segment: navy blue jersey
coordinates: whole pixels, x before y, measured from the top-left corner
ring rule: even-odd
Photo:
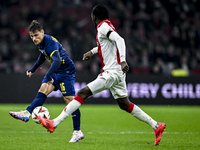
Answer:
[[[65,50],[62,46],[57,39],[52,36],[48,35],[45,34],[42,43],[38,45],[38,47],[42,55],[44,55],[47,61],[48,60],[51,64],[53,61],[51,57],[55,52],[59,52],[60,56],[60,58],[62,62],[60,66],[56,71],[55,73],[65,72],[71,74],[69,73],[74,73],[76,69],[75,68],[73,61],[70,59]]]

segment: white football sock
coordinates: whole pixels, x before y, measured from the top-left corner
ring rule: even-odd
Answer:
[[[64,109],[58,117],[54,119],[54,127],[56,127],[65,119],[70,115],[81,106],[81,103],[76,100],[72,100]]]
[[[134,104],[133,110],[132,110],[131,114],[138,119],[142,121],[147,123],[148,124],[154,129],[158,128],[157,127],[157,122],[154,120],[141,109],[136,105]]]

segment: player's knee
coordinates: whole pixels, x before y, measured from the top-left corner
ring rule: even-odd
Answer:
[[[77,93],[77,96],[78,94],[81,98],[85,99],[90,96],[92,95],[92,93],[90,89],[89,90],[88,86],[83,87],[85,88],[80,89]]]
[[[127,106],[123,105],[119,105],[120,109],[121,109],[125,111],[127,110]]]
[[[64,100],[67,106],[68,103],[69,105],[70,100],[68,99],[64,99]]]
[[[55,87],[51,84],[49,86],[47,83],[43,83],[40,88],[38,92],[40,92],[46,95],[47,95],[53,91]]]
[[[48,95],[48,91],[49,92],[47,87],[42,85],[39,90],[39,92],[44,93],[42,94]]]
[[[119,104],[120,109],[124,110],[124,107],[120,105]]]
[[[47,90],[40,88],[38,92],[42,93],[46,95],[48,95]]]
[[[74,96],[67,96],[63,97],[66,104],[68,104],[73,100]]]
[[[121,109],[125,111],[127,111],[127,109],[128,109],[130,105],[130,101],[126,98],[118,98],[120,99],[116,99],[118,104],[120,108]]]

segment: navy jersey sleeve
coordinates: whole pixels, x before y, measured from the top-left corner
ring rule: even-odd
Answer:
[[[50,77],[52,73],[53,73],[60,67],[61,63],[61,61],[59,51],[59,46],[58,42],[56,42],[57,40],[56,39],[54,40],[47,45],[46,52],[49,54],[50,58],[49,58],[51,63],[51,67],[50,68],[46,74],[47,82],[50,81],[51,81],[51,77]]]
[[[30,72],[34,73],[37,68],[46,60],[44,55],[42,55],[41,52],[36,62],[33,67],[29,70],[27,71]]]
[[[51,77],[50,77],[52,73],[53,73],[59,68],[61,64],[61,60],[60,57],[59,52],[56,51],[56,53],[55,51],[51,57],[53,61],[50,68],[46,74],[47,83],[49,81],[51,81]]]

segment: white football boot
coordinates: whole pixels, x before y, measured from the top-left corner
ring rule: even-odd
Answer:
[[[83,139],[84,137],[84,135],[81,131],[81,130],[76,131],[76,129],[73,133],[71,140],[68,142],[71,143],[77,142]]]
[[[9,114],[13,117],[18,120],[20,120],[24,122],[28,122],[31,114],[26,110],[22,111],[22,110],[18,112],[9,112]]]

